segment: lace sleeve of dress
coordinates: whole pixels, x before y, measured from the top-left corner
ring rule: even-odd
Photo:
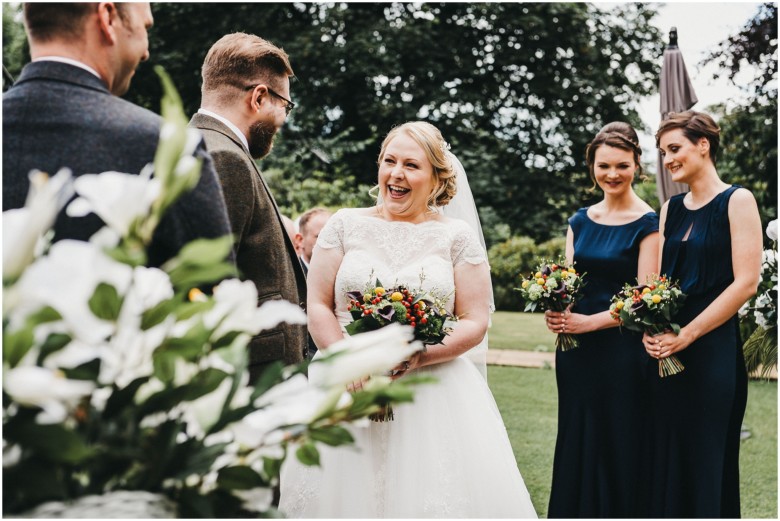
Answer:
[[[457,266],[465,262],[476,265],[480,264],[487,261],[486,253],[475,233],[464,221],[462,224],[454,227],[455,231],[451,250],[453,263],[453,266]]]
[[[339,210],[328,219],[325,225],[320,232],[316,242],[316,246],[326,249],[338,248],[339,253],[344,254],[344,246],[343,242],[344,234],[344,210]]]

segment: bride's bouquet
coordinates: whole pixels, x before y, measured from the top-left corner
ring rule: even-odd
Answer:
[[[686,296],[681,290],[678,283],[670,280],[665,276],[652,275],[648,276],[646,284],[633,286],[629,284],[625,284],[622,290],[613,296],[610,311],[612,318],[620,322],[621,326],[633,331],[646,332],[651,335],[656,335],[671,331],[679,334],[680,326],[672,321],[684,302]],[[660,378],[676,374],[684,370],[684,366],[676,356],[672,355],[658,361]]]
[[[420,288],[411,288],[398,284],[386,289],[378,278],[375,283],[369,282],[363,290],[350,291],[345,294],[349,300],[348,310],[353,320],[344,328],[350,336],[382,328],[394,323],[413,327],[414,339],[425,345],[442,344],[444,339],[452,330],[458,318],[446,309],[447,295],[442,295],[434,291],[422,290],[423,275],[420,275]],[[371,416],[373,421],[389,421],[393,419],[393,412],[389,403],[378,413]]]
[[[564,311],[580,297],[580,290],[584,283],[583,280],[584,274],[579,274],[573,266],[567,266],[563,259],[556,263],[544,260],[537,267],[535,272],[524,279],[520,288],[515,288],[521,295],[526,304],[524,311],[529,312],[540,310]],[[567,333],[559,333],[556,338],[556,348],[565,351],[578,347],[578,342],[574,335]]]

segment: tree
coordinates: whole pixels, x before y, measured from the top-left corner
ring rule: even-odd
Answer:
[[[746,65],[757,71],[752,80],[742,87],[748,97],[742,105],[728,111],[722,106],[714,108],[722,114],[719,124],[721,128],[722,159],[717,166],[725,181],[750,188],[757,200],[763,224],[777,217],[778,170],[777,155],[777,116],[778,112],[777,95],[777,5],[768,3],[760,6],[754,17],[736,34],[724,41],[705,59],[703,63],[715,62],[730,81],[736,84],[736,78]]]
[[[197,110],[200,97],[200,68],[208,48],[225,33],[242,31],[259,35],[285,48],[297,74],[290,91],[297,106],[278,138],[274,153],[262,162],[264,170],[278,169],[277,178],[294,187],[285,191],[293,199],[277,201],[292,212],[309,203],[296,199],[301,181],[313,177],[326,183],[351,177],[361,187],[375,184],[377,155],[382,139],[394,125],[420,118],[437,125],[467,169],[490,243],[514,235],[528,235],[539,241],[564,233],[566,216],[594,199],[584,162],[584,146],[605,122],[621,119],[641,128],[636,102],[656,89],[662,35],[650,22],[655,13],[654,4],[628,3],[604,7],[583,3],[490,3],[154,3],[155,24],[150,33],[151,59],[138,70],[127,98],[155,110],[160,93],[150,65],[163,64],[180,90],[187,112]]]
[[[608,13],[592,5],[572,3],[489,3],[193,4],[167,3],[154,5],[155,26],[151,35],[151,63],[163,64],[180,87],[187,110],[195,111],[199,98],[199,68],[209,46],[224,34],[238,30],[257,34],[283,47],[291,57],[297,79],[292,84],[292,96],[298,105],[263,168],[282,170],[282,178],[294,186],[313,175],[326,181],[351,176],[362,186],[375,184],[377,155],[382,138],[395,125],[411,119],[426,119],[439,127],[467,168],[484,221],[498,240],[513,232],[543,240],[564,230],[566,216],[590,196],[583,156],[585,144],[603,123],[619,118],[640,125],[633,101],[654,90],[661,45],[660,33],[649,23],[654,8],[639,3],[611,7]],[[142,66],[131,89],[131,99],[146,104],[159,97]],[[293,209],[298,203],[280,200],[280,205]]]

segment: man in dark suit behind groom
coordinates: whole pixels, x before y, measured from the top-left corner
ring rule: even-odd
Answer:
[[[242,278],[255,282],[260,302],[282,298],[306,308],[306,280],[292,241],[285,229],[279,209],[254,159],[265,157],[271,150],[274,137],[294,105],[290,100],[290,78],[293,74],[287,55],[283,50],[256,36],[243,33],[225,35],[213,45],[207,54],[202,69],[203,78],[201,108],[189,123],[202,131],[222,185],[235,238],[236,262]],[[282,324],[252,339],[249,347],[250,378],[255,379],[268,364],[277,360],[290,364],[302,361],[307,345],[307,330],[301,325]]]
[[[161,117],[118,97],[127,91],[136,67],[149,57],[147,31],[153,21],[149,3],[99,3],[32,3],[24,5],[24,18],[32,60],[23,70],[18,81],[3,95],[3,210],[23,207],[29,188],[28,173],[35,168],[53,174],[67,166],[74,175],[111,171],[138,174],[145,165],[153,161],[158,142]],[[157,229],[148,250],[150,265],[157,266],[176,254],[183,245],[196,238],[214,238],[231,233],[224,199],[210,159],[201,144],[196,154],[204,160],[199,184],[168,210]],[[63,211],[55,224],[55,240],[65,238],[86,240],[104,225],[95,214],[76,218],[66,216]]]

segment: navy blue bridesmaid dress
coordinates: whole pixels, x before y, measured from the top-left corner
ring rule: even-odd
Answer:
[[[615,327],[578,335],[579,348],[556,353],[556,372],[558,391],[558,428],[548,518],[645,517],[647,487],[642,473],[647,467],[649,449],[645,438],[648,434],[646,365],[650,360],[642,345],[641,335]],[[571,217],[569,222],[574,238],[574,258],[578,273],[585,273],[584,295],[573,308],[574,312],[590,315],[608,310],[612,296],[627,282],[636,282],[640,243],[648,235],[658,231],[658,216],[653,211],[632,222],[622,225],[603,225],[590,220],[584,207]]]
[[[685,367],[684,372],[664,378],[659,377],[654,363],[649,373],[653,423],[653,455],[650,517],[740,518],[739,477],[739,437],[747,400],[747,376],[739,336],[738,320],[736,314],[722,325],[697,340],[676,355]],[[731,186],[698,210],[688,210],[683,203],[684,193],[671,198],[668,205],[662,256],[662,271],[672,278],[680,281],[682,291],[688,295],[677,321],[682,327],[692,321],[733,282],[731,238],[728,214],[729,199],[738,186]]]

